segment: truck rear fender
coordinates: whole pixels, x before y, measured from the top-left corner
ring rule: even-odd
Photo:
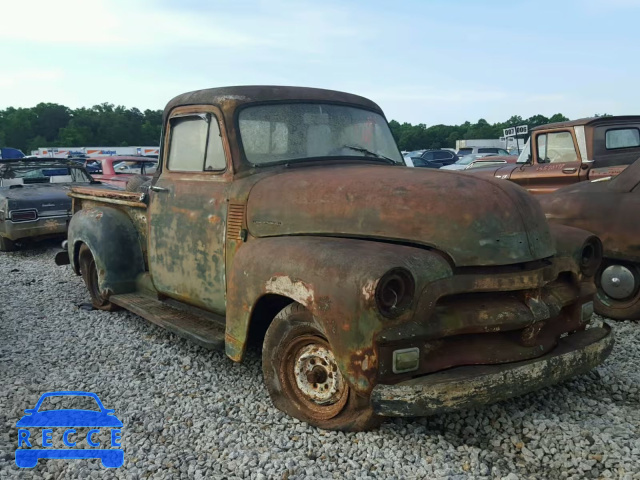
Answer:
[[[445,257],[426,249],[387,243],[353,239],[305,236],[253,238],[238,250],[231,270],[228,274],[227,301],[226,354],[236,362],[242,359],[249,337],[249,331],[263,334],[279,308],[293,301],[300,303],[312,313],[333,349],[338,363],[352,386],[363,393],[371,389],[378,369],[375,342],[376,334],[393,322],[406,322],[413,314],[419,294],[429,282],[452,276],[452,270]],[[406,311],[394,318],[384,317],[377,308],[376,289],[379,280],[385,273],[398,268],[409,270],[415,281],[414,299]]]
[[[105,206],[99,206],[77,211],[73,216],[69,225],[67,246],[72,267],[76,274],[80,274],[78,255],[80,248],[83,243],[89,247],[97,265],[99,285],[101,291],[107,291],[113,294],[126,293],[134,291],[136,277],[145,271],[145,265],[140,236],[134,225],[126,213],[116,208]]]

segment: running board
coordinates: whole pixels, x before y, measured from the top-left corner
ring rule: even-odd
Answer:
[[[225,350],[225,328],[223,323],[196,313],[177,308],[150,296],[139,293],[126,294],[113,295],[108,298],[110,302],[142,317],[149,321],[158,325],[205,348],[220,350]]]

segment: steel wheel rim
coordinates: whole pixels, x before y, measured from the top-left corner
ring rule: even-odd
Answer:
[[[611,265],[604,269],[601,275],[600,280],[601,286],[604,292],[610,297],[618,301],[624,301],[633,297],[636,290],[636,279],[633,272],[624,265]]]
[[[295,399],[298,406],[307,416],[320,420],[328,420],[339,414],[345,406],[349,395],[349,388],[337,365],[336,361],[327,341],[320,336],[308,334],[301,336],[294,340],[288,345],[280,372],[283,387],[288,396]]]

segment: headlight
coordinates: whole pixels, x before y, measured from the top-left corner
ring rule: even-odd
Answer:
[[[590,237],[585,243],[582,248],[580,260],[580,268],[583,274],[590,277],[594,275],[598,269],[602,260],[603,254],[603,248],[600,239],[596,237]]]
[[[382,314],[388,317],[396,317],[405,311],[411,305],[415,290],[415,282],[411,273],[407,270],[403,268],[395,268],[383,275],[379,281],[376,290],[376,301],[378,308]]]

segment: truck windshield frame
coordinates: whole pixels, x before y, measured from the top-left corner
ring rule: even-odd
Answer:
[[[380,113],[358,106],[325,102],[306,102],[286,102],[251,104],[239,109],[236,115],[236,125],[238,133],[238,141],[243,159],[252,166],[258,167],[309,161],[345,159],[374,160],[404,165],[402,157],[386,120]]]

